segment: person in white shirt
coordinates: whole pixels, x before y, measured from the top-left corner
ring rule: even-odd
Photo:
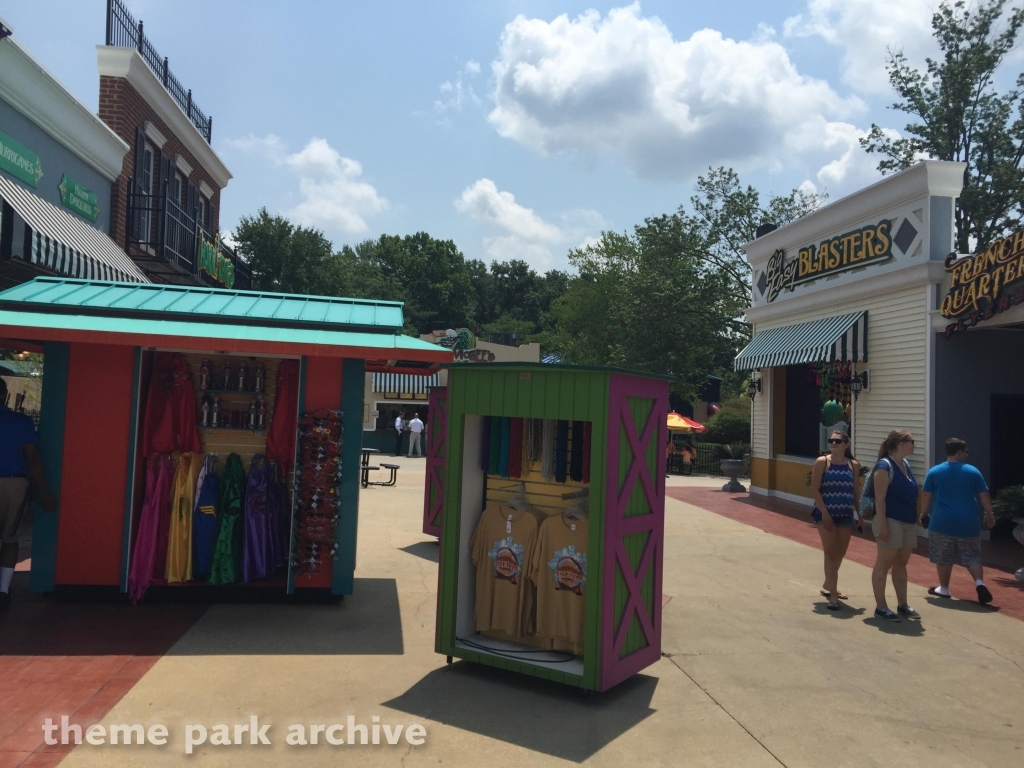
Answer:
[[[412,453],[415,446],[417,457],[422,457],[421,444],[421,436],[424,426],[423,422],[418,418],[418,413],[414,413],[413,419],[409,422],[410,436],[409,442],[408,457],[412,457]]]
[[[399,456],[401,452],[401,445],[403,430],[406,427],[401,413],[399,413],[395,421],[394,427],[396,431],[396,442],[395,457]]]

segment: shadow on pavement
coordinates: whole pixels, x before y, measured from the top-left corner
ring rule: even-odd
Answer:
[[[931,605],[939,608],[955,610],[973,613],[979,613],[983,614],[998,611],[1000,607],[990,604],[984,606],[974,601],[959,599],[955,598],[947,599],[930,596],[924,599]]]
[[[889,634],[917,637],[921,636],[926,632],[925,628],[920,620],[910,620],[906,618],[901,618],[900,622],[892,622],[877,618],[872,613],[870,616],[863,620],[866,625],[873,626],[882,632]]]
[[[591,694],[559,684],[464,661],[431,672],[400,697],[383,703],[386,707],[580,764],[655,712],[649,705],[659,680],[641,673],[606,692]]]
[[[239,604],[221,605],[207,614],[168,654],[173,656],[208,655],[403,655],[404,649],[400,610],[396,581],[392,579],[356,578],[353,593],[340,603],[323,605]]]
[[[439,543],[437,540],[429,541],[419,542],[399,549],[400,550],[435,563],[439,562]]]
[[[814,613],[821,615],[827,615],[834,618],[841,619],[849,619],[860,616],[866,613],[866,609],[862,607],[857,608],[848,606],[846,603],[841,603],[842,607],[837,611],[831,611],[826,608],[827,602],[822,601],[814,604]]]

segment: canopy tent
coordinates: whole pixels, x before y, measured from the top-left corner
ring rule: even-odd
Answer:
[[[734,369],[740,371],[821,362],[867,362],[867,311],[855,313],[765,330],[757,334],[752,340],[735,358]]]
[[[674,411],[668,413],[667,418],[667,427],[670,432],[677,432],[696,433],[701,434],[706,433],[707,428],[703,425]]]

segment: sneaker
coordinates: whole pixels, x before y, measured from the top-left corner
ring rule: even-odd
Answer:
[[[902,605],[897,608],[898,614],[907,618],[919,620],[921,617],[917,611],[908,605]]]
[[[874,613],[875,618],[881,619],[885,621],[894,622],[900,622],[900,618],[897,614],[887,607],[883,608],[877,608]]]
[[[976,587],[978,596],[979,603],[983,605],[990,603],[994,599],[988,588],[983,584]]]

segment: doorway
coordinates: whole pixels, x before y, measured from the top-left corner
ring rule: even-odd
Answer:
[[[991,399],[990,417],[991,453],[991,489],[994,493],[1004,487],[1015,485],[1024,485],[1024,409],[1024,395],[1006,395],[992,394]]]

